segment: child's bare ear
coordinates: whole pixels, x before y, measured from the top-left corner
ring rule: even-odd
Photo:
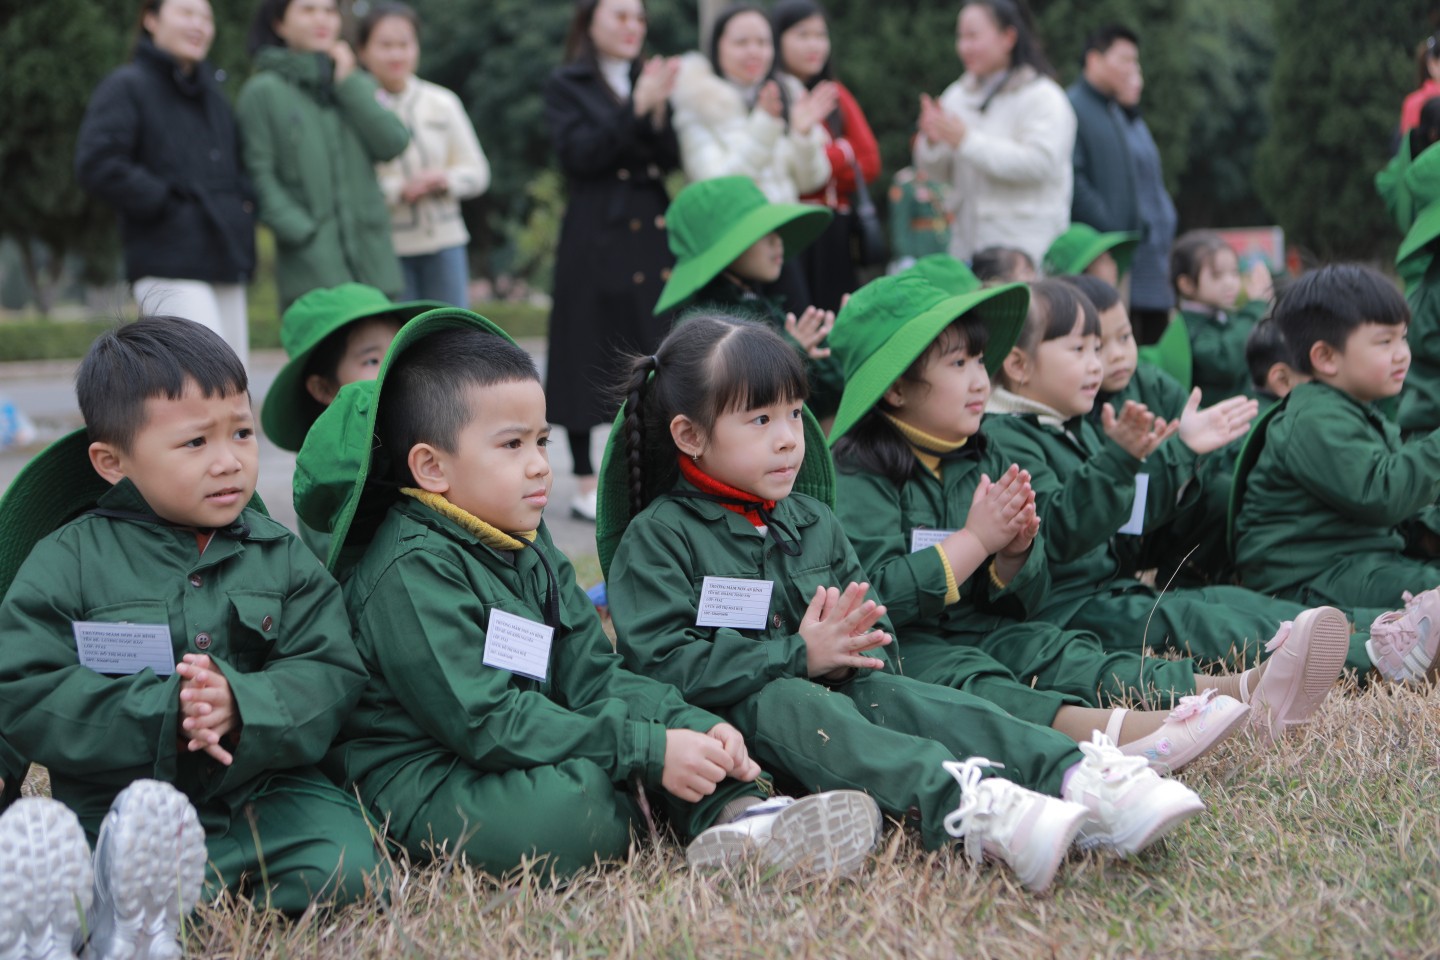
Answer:
[[[304,386],[309,395],[323,406],[330,406],[338,392],[338,385],[330,379],[319,374],[311,374],[305,379]]]
[[[112,485],[125,478],[125,474],[118,449],[110,443],[98,442],[92,442],[88,449],[88,456],[93,467],[100,476]]]
[[[407,458],[407,463],[412,477],[419,488],[428,492],[442,495],[448,492],[451,486],[447,472],[448,461],[438,449],[427,443],[417,443],[411,449]]]
[[[703,453],[705,445],[705,437],[703,431],[689,418],[682,414],[674,417],[670,423],[670,431],[673,441],[680,452],[687,456],[695,457]]]
[[[1188,276],[1182,275],[1176,279],[1176,287],[1181,296],[1188,298],[1192,298],[1195,296],[1197,289],[1195,280]]]
[[[897,380],[886,390],[882,396],[882,400],[891,407],[898,409],[904,406],[905,400],[904,380]]]
[[[1311,347],[1309,354],[1312,368],[1317,375],[1333,376],[1337,374],[1340,360],[1342,353],[1329,343],[1322,341],[1316,341]]]
[[[1013,347],[1002,363],[1001,372],[1006,383],[1011,387],[1022,386],[1028,383],[1031,376],[1032,363],[1030,357],[1018,347]]]

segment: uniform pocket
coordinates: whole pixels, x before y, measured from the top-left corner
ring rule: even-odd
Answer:
[[[225,639],[226,649],[219,654],[241,672],[254,672],[264,668],[283,629],[283,598],[278,594],[256,593],[234,593],[230,595],[231,613],[228,635]]]

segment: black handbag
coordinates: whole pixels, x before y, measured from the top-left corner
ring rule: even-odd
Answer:
[[[887,238],[876,208],[871,197],[861,168],[848,142],[840,139],[841,148],[846,155],[853,171],[856,185],[853,207],[854,216],[853,221],[858,250],[857,255],[860,266],[872,266],[884,264],[887,260]]]

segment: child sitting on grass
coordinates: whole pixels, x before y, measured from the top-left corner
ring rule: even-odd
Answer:
[[[227,890],[251,895],[258,903],[297,915],[316,903],[358,901],[378,863],[370,828],[355,801],[316,770],[343,718],[353,709],[365,678],[338,587],[316,559],[255,500],[258,454],[246,374],[238,358],[217,334],[189,320],[149,316],[106,333],[94,342],[77,372],[77,394],[86,425],[33,459],[0,502],[7,549],[0,570],[0,730],[16,752],[48,767],[53,797],[73,810],[93,842],[116,795],[138,779],[172,782],[197,809],[203,838],[207,899]],[[178,918],[173,899],[135,902],[173,935]],[[145,829],[174,831],[166,820]]]
[[[345,579],[345,593],[370,679],[327,761],[328,768],[384,822],[395,842],[420,861],[448,852],[498,876],[537,856],[558,877],[626,855],[645,800],[629,786],[656,788],[675,831],[692,840],[686,855],[694,866],[731,863],[757,849],[767,863],[847,870],[859,865],[879,834],[879,813],[864,795],[845,791],[794,801],[766,796],[741,734],[714,714],[689,706],[671,687],[624,669],[568,562],[541,521],[551,486],[544,393],[533,360],[488,320],[461,309],[427,312],[400,331],[376,379],[346,386],[313,427],[297,466],[296,506],[306,521],[333,533],[331,563]]]

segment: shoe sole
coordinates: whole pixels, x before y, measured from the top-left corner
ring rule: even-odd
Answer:
[[[74,958],[73,946],[93,897],[90,851],[83,830],[73,812],[57,801],[39,798],[23,798],[14,803],[0,820],[0,960],[30,960],[34,958]]]
[[[1334,607],[1319,607],[1301,613],[1296,619],[1290,636],[1272,660],[1289,652],[1296,673],[1279,693],[1279,700],[1270,700],[1264,691],[1274,666],[1268,666],[1250,700],[1255,727],[1262,740],[1277,741],[1292,728],[1306,723],[1330,693],[1339,677],[1348,653],[1351,633],[1348,618]]]
[[[1251,713],[1250,705],[1242,704],[1240,709],[1232,711],[1228,721],[1220,726],[1212,726],[1184,750],[1179,752],[1170,759],[1148,759],[1151,769],[1162,775],[1173,773],[1183,768],[1198,758],[1207,754],[1235,733],[1244,728]],[[1121,745],[1120,749],[1125,753],[1125,748]]]
[[[1206,805],[1200,798],[1194,797],[1192,802],[1177,807],[1170,813],[1154,822],[1133,837],[1127,836],[1121,841],[1113,835],[1103,835],[1077,838],[1076,845],[1078,849],[1088,851],[1097,850],[1111,854],[1122,859],[1139,853],[1167,835],[1182,823],[1204,811]]]
[[[852,872],[862,864],[878,840],[881,828],[881,814],[875,802],[864,792],[850,790],[839,790],[801,798],[780,812],[772,828],[769,841],[762,850],[767,862],[782,869],[802,867],[815,872],[846,874]]]
[[[102,960],[169,960],[183,956],[178,939],[181,914],[189,914],[198,900],[203,882],[206,857],[204,835],[193,807],[182,793],[169,784],[143,779],[131,784],[118,796],[102,826],[96,852],[97,894],[91,924],[90,958]]]

